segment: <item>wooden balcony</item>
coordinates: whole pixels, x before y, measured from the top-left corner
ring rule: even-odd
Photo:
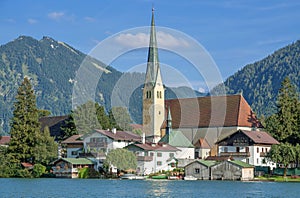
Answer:
[[[91,148],[107,148],[108,144],[105,142],[89,142],[85,144]]]
[[[260,157],[266,157],[267,153],[265,152],[260,152]]]
[[[221,152],[220,155],[221,156],[231,157],[229,156],[233,157],[250,157],[250,152]]]
[[[153,160],[153,156],[137,156],[137,160],[140,161],[152,161]]]

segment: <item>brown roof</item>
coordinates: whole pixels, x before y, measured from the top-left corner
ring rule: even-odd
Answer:
[[[212,96],[193,98],[176,99],[166,100],[165,103],[166,108],[170,107],[172,119],[172,128],[180,128],[195,127],[199,128],[214,127],[228,127],[232,126],[249,127],[255,127],[262,128],[262,124],[258,120],[256,116],[251,109],[249,105],[242,95],[229,95],[225,96]]]
[[[111,131],[106,130],[102,130],[96,129],[95,131],[112,139],[117,140],[134,141],[141,141],[141,136],[138,135],[134,133],[127,131],[116,131],[116,133],[114,133]]]
[[[254,131],[240,130],[235,131],[237,132],[232,133],[226,137],[221,138],[221,139],[216,142],[217,144],[227,139],[232,137],[233,136],[238,133],[242,133],[248,137],[256,144],[268,144],[270,145],[275,144],[279,144],[279,142],[271,136],[268,132],[262,131]]]
[[[51,136],[56,138],[57,141],[58,137],[62,137],[64,134],[64,133],[61,128],[61,127],[65,125],[65,120],[68,120],[69,118],[69,116],[52,116],[50,117],[43,117],[39,119],[39,121],[41,124],[41,131],[43,131],[46,126],[48,126],[50,131],[50,134]]]
[[[0,145],[8,145],[10,141],[11,137],[9,136],[0,136]]]
[[[255,142],[253,143],[260,144],[279,144],[279,142],[275,139],[268,133],[263,131],[252,131],[240,130],[251,139]]]
[[[207,142],[205,138],[200,138],[194,145],[196,148],[209,149],[211,148],[209,144]]]
[[[75,144],[73,143],[83,144],[83,140],[80,139],[80,137],[84,136],[82,135],[74,135],[61,142],[63,144]]]
[[[168,144],[162,143],[155,144],[153,143],[144,143],[146,144],[136,143],[138,144],[133,144],[128,146],[135,146],[147,151],[179,151],[179,149]]]

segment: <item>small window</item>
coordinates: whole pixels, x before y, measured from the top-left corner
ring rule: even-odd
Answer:
[[[171,158],[174,157],[174,153],[169,153],[169,157]]]
[[[261,152],[264,152],[264,148],[260,149],[263,151]]]
[[[240,151],[240,147],[236,147],[236,152],[239,153]]]
[[[259,158],[257,158],[257,164],[259,164]]]
[[[160,152],[158,152],[157,155],[157,157],[162,157],[162,153]]]
[[[224,152],[228,152],[228,147],[224,147]]]
[[[162,162],[161,161],[157,161],[157,165],[160,166],[162,165]]]
[[[73,151],[72,150],[71,155],[78,155],[78,152],[77,151]]]
[[[259,153],[259,148],[257,146],[257,153]]]
[[[154,156],[154,153],[152,152],[150,152],[150,156]]]
[[[195,174],[199,174],[200,173],[200,169],[199,168],[195,168]]]

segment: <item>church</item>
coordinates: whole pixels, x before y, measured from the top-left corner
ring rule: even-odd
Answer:
[[[143,90],[143,130],[146,142],[156,143],[170,143],[170,137],[174,137],[174,134],[181,134],[177,137],[183,141],[188,140],[189,144],[186,145],[195,147],[195,152],[192,158],[205,158],[209,156],[218,156],[218,149],[215,144],[219,139],[239,130],[260,131],[263,127],[248,103],[241,94],[235,95],[212,96],[193,98],[185,98],[165,100],[164,85],[163,80],[161,75],[155,27],[154,16],[154,12],[152,9],[152,14],[151,25],[146,74]]]

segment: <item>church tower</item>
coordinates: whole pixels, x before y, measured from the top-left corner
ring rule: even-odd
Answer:
[[[152,9],[152,15],[150,35],[150,40],[148,52],[148,57],[146,74],[144,86],[143,91],[143,131],[146,135],[146,140],[152,142],[156,143],[160,140],[161,136],[161,127],[164,121],[165,112],[164,101],[164,88],[161,76],[158,54],[155,25],[154,20],[154,9]]]

